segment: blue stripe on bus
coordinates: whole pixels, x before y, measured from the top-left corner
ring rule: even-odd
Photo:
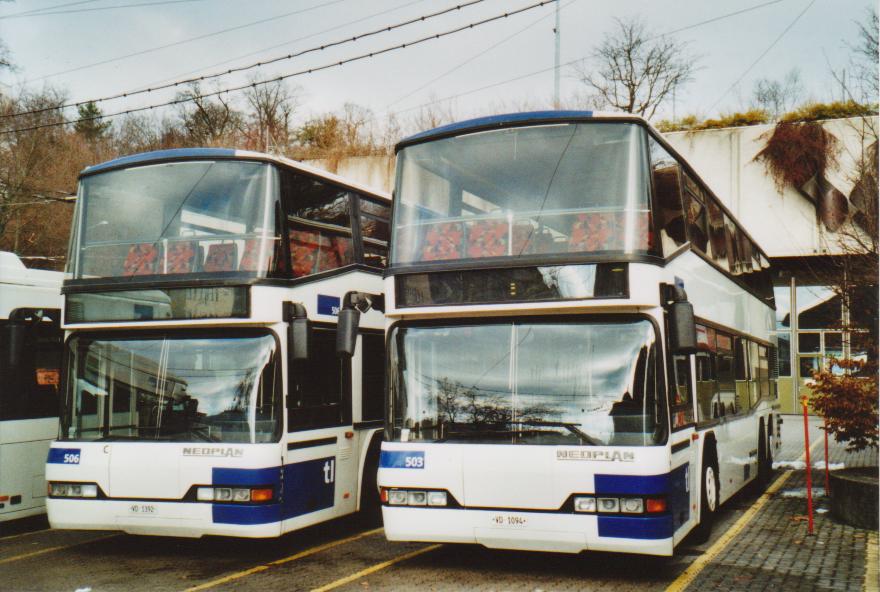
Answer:
[[[380,468],[415,469],[425,469],[424,451],[409,451],[387,450],[382,450],[380,454],[380,459],[379,464]]]
[[[281,502],[272,504],[258,505],[213,504],[212,511],[213,522],[218,523],[247,525],[271,523],[333,507],[335,499],[335,457],[327,457],[276,467],[253,469],[221,468],[212,468],[212,484],[216,486],[251,486],[272,485]]]
[[[688,480],[689,463],[685,463],[669,473],[658,475],[641,476],[633,475],[618,475],[596,474],[594,480],[596,495],[638,495],[642,496],[659,495],[666,495],[668,515],[671,519],[671,524],[677,531],[690,517],[690,496]]]
[[[47,463],[52,464],[79,464],[80,460],[81,449],[77,448],[50,448],[48,454]]]
[[[668,515],[657,516],[598,516],[598,533],[600,537],[607,537],[637,539],[665,539],[673,536],[672,516]]]

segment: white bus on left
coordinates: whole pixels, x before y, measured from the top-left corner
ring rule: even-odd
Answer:
[[[59,323],[60,319],[62,273],[27,268],[14,253],[0,251],[0,522],[37,515],[45,512],[46,488],[44,469],[47,452],[58,431],[59,385],[62,336]]]
[[[334,352],[337,316],[343,294],[356,289],[380,292],[388,235],[389,197],[336,176],[287,159],[257,153],[219,149],[185,149],[135,155],[88,168],[81,175],[64,297],[64,403],[59,441],[50,450],[45,471],[50,484],[48,511],[53,528],[106,529],[149,535],[270,537],[367,508],[379,513],[376,477],[382,419],[384,351],[381,312],[370,312],[358,337],[362,355],[341,361]]]

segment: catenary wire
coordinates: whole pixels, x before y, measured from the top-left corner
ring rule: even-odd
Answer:
[[[208,93],[202,93],[196,96],[181,97],[170,101],[116,112],[109,114],[41,124],[5,130],[0,131],[3,135],[54,127],[96,120],[101,120],[151,110],[162,107],[171,106],[239,91],[281,81],[290,78],[313,73],[337,67],[410,47],[468,30],[556,2],[558,0],[544,0],[515,10],[509,11],[466,24],[443,32],[430,35],[396,45],[387,47],[334,62],[274,77],[264,80],[224,89]]]
[[[277,15],[194,37],[162,45],[100,61],[45,75],[25,81],[25,83],[35,82],[111,63],[173,47],[247,28],[268,22],[274,21],[298,14],[340,3],[347,0],[330,0],[318,4]]]
[[[163,90],[197,82],[201,82],[299,57],[357,41],[361,39],[392,31],[415,23],[422,22],[464,8],[484,2],[486,0],[470,0],[470,1],[428,14],[409,19],[396,24],[383,26],[377,29],[282,56],[279,56],[248,65],[229,69],[225,71],[177,81],[148,88],[113,95],[54,106],[2,115],[0,119],[42,113],[70,107],[77,107],[91,103],[99,103]]]
[[[395,111],[394,114],[399,114],[425,108],[435,104],[440,103],[511,83],[554,70],[555,66],[547,67],[518,76],[438,99],[433,100],[410,107]],[[655,39],[715,22],[741,14],[766,7],[785,0],[774,0],[767,2],[702,21],[650,38]],[[588,58],[590,56],[582,56],[559,65],[568,66]]]
[[[95,3],[100,0],[79,0],[75,1],[36,9],[32,9],[20,12],[3,15],[0,15],[0,19],[2,19],[38,13],[45,11],[57,9],[72,6]]]
[[[726,97],[728,93],[736,87],[761,60],[765,57],[812,6],[816,0],[811,0],[804,8],[773,41],[746,69],[719,97],[712,105],[709,110],[711,111]]]
[[[10,15],[6,15],[0,16],[0,19],[22,18],[31,17],[68,14],[87,12],[92,12],[135,7],[145,7],[159,5],[176,4],[197,2],[201,2],[206,0],[156,0],[156,1],[122,5],[115,5],[99,7],[71,9],[67,10],[57,10],[51,11],[48,8],[41,11],[32,11]]]
[[[543,21],[553,15],[551,13],[538,18],[531,23],[520,29],[460,63],[416,88],[404,95],[399,97],[387,105],[384,111],[387,112],[391,107],[431,85],[475,60]],[[578,0],[568,0],[570,1],[560,6],[560,12],[571,4]]]

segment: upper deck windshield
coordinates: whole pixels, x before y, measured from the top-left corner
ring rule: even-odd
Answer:
[[[398,441],[547,445],[650,445],[665,441],[666,416],[657,387],[657,349],[655,329],[648,320],[613,322],[501,322],[473,325],[395,327],[390,334],[390,384],[393,416],[390,436]]]
[[[596,253],[636,254],[652,251],[649,190],[643,131],[637,124],[617,122],[595,122],[527,126],[475,133],[411,145],[400,150],[394,220],[392,265],[401,266],[431,262],[507,258],[527,260],[583,260]]]
[[[173,334],[136,337],[95,338],[86,334],[75,335],[68,342],[67,410],[62,420],[62,439],[91,440],[121,439],[154,441],[255,443],[276,441],[281,427],[280,386],[276,341],[271,334],[264,332],[230,337],[213,334],[178,336]]]
[[[278,244],[275,219],[276,170],[266,163],[228,160],[200,160],[163,163],[115,170],[84,177],[80,184],[76,229],[71,246],[68,272],[73,279],[173,275],[180,274],[233,272],[248,275],[265,275],[270,268]]]

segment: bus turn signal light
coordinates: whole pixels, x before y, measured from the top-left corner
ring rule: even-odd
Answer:
[[[667,508],[666,504],[666,500],[663,498],[647,498],[646,501],[646,513],[656,513],[665,512]]]
[[[261,489],[251,489],[251,501],[256,502],[262,502],[271,501],[273,498],[273,490],[270,488],[265,488]]]

